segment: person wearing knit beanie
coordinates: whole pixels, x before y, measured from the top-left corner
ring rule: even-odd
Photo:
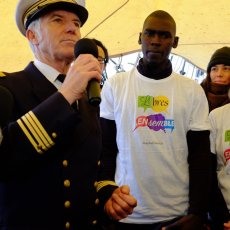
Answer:
[[[211,69],[211,67],[212,67],[218,64],[224,64],[222,65],[230,66],[230,47],[223,47],[221,48],[216,50],[211,57],[211,58],[208,64],[207,68],[207,72],[210,73]]]
[[[228,96],[230,85],[230,47],[225,46],[217,50],[213,53],[207,66],[207,76],[201,84],[204,90],[207,97],[210,112],[226,104],[230,103],[230,99]],[[218,185],[218,181],[216,171],[216,167],[217,161],[216,154],[212,154],[213,170],[213,175],[212,180],[213,182],[210,197],[210,204],[208,212],[209,214],[209,228],[212,230],[220,229],[229,229],[230,221],[230,214],[222,193]],[[225,228],[223,226],[225,223]]]
[[[228,97],[228,90],[230,86],[230,47],[226,46],[216,50],[211,57],[209,62],[207,66],[207,77],[202,81],[201,85],[203,88],[207,97],[209,105],[209,110],[211,111],[214,109],[226,104],[230,102],[230,100]]]

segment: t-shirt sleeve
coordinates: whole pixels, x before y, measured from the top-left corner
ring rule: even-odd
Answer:
[[[108,79],[105,83],[102,89],[101,96],[102,100],[100,106],[100,117],[111,120],[115,120],[114,115],[114,103],[113,90],[110,79]]]
[[[208,117],[209,112],[208,103],[206,96],[203,90],[199,84],[195,83],[194,86],[194,93],[193,98],[190,99],[193,100],[192,107],[192,112],[189,124],[189,130],[195,131],[210,130],[210,123]]]

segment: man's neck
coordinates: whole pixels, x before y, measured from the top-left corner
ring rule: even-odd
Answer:
[[[165,78],[171,75],[172,71],[172,66],[171,62],[167,59],[165,62],[159,63],[147,63],[142,59],[141,58],[137,67],[138,71],[143,75],[149,78],[155,79],[158,80]]]
[[[49,66],[50,66],[55,69],[59,72],[63,74],[66,74],[69,68],[71,63],[73,60],[73,59],[57,60],[50,59],[48,58],[44,58],[36,57],[39,61]]]

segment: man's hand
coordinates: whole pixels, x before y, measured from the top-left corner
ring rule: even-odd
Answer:
[[[174,222],[174,223],[162,228],[162,230],[194,230],[204,230],[204,224],[201,218],[195,215],[191,214],[189,214],[179,219],[178,221]]]
[[[90,54],[82,54],[78,56],[78,57],[71,65],[68,71],[65,79],[59,91],[66,99],[70,104],[71,104],[82,97],[82,96],[85,92],[87,87],[90,80],[94,79],[98,81],[100,84],[101,78],[101,70],[100,65],[97,59]]]
[[[226,223],[224,223],[224,230],[230,230],[230,220]]]
[[[137,203],[137,200],[130,194],[130,190],[128,186],[124,185],[116,189],[113,193],[109,200],[106,202],[105,207],[105,211],[110,218],[114,220],[120,220],[126,217],[131,214],[132,214],[134,207],[136,207]]]

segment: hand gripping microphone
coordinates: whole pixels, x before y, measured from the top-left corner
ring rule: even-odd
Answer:
[[[78,41],[75,46],[74,51],[75,58],[76,58],[81,54],[91,54],[95,57],[98,58],[98,50],[97,46],[92,40],[87,38],[83,38]],[[87,91],[89,103],[90,104],[94,106],[98,106],[99,105],[101,101],[100,90],[100,86],[99,82],[95,79],[92,79],[88,84]]]
[[[10,91],[6,88],[2,86],[0,86],[0,127],[4,127],[7,123],[9,120],[12,114],[13,106],[13,97]]]

